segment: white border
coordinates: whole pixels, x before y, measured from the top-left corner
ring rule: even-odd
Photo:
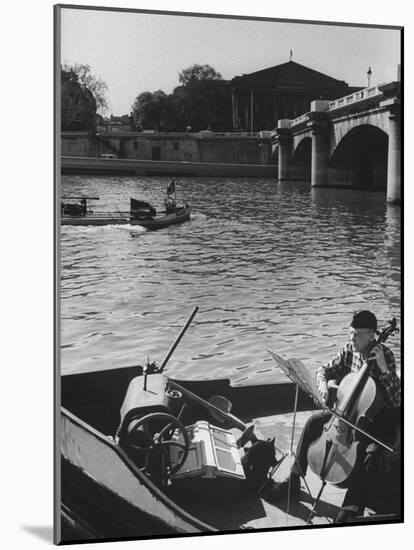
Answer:
[[[2,269],[2,325],[5,329],[2,350],[2,413],[3,431],[1,474],[2,530],[2,546],[8,550],[50,545],[53,513],[52,492],[52,440],[53,282],[53,216],[33,215],[34,208],[51,213],[53,209],[53,155],[52,151],[53,113],[52,58],[53,0],[22,0],[7,3],[2,9],[3,26],[1,36],[2,64],[2,178]],[[288,2],[211,0],[207,3],[195,5],[195,0],[97,1],[73,2],[79,5],[102,6],[255,16],[395,25],[406,25],[405,48],[406,90],[410,90],[410,71],[411,31],[409,3],[402,0],[367,2],[349,0],[341,3],[321,0]],[[106,543],[106,547],[133,548],[138,544],[142,548],[189,548],[195,545],[200,549],[236,544],[259,546],[266,548],[324,548],[334,544],[337,550],[355,545],[371,544],[378,550],[396,545],[405,548],[412,529],[410,525],[412,476],[406,467],[406,525],[379,526],[266,533],[244,536],[240,535],[114,543]],[[408,349],[406,344],[406,387],[412,389]],[[406,202],[410,201],[411,170],[406,166]],[[413,401],[406,388],[406,428],[412,416],[409,402]],[[407,328],[409,319],[410,290],[405,288]],[[410,99],[407,93],[406,110],[406,128],[411,115]],[[412,445],[406,436],[406,457],[410,456]],[[411,270],[407,249],[405,268],[407,276]],[[407,135],[405,145],[407,158],[411,149]],[[83,548],[100,548],[95,545],[83,545]]]

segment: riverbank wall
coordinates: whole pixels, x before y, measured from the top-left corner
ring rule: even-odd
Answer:
[[[75,156],[61,156],[61,174],[68,174],[115,175],[160,176],[197,177],[207,176],[212,177],[250,177],[277,178],[277,165],[217,163],[212,162],[160,161],[112,158],[81,157]]]
[[[61,132],[61,155],[66,156],[89,157],[100,157],[104,155],[110,155],[117,158],[150,161],[196,162],[207,163],[271,165],[276,163],[276,153],[272,151],[271,132],[248,133],[244,132],[218,132],[204,131],[193,133],[188,132],[182,133],[148,131],[138,132],[113,131],[100,131],[95,133],[81,132]]]

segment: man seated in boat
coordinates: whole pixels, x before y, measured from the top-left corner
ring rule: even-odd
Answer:
[[[361,311],[353,315],[350,330],[350,340],[333,358],[327,365],[319,368],[317,372],[317,386],[323,400],[326,404],[329,395],[328,382],[335,380],[338,384],[347,374],[358,371],[369,362],[369,374],[375,381],[378,388],[382,394],[383,402],[381,409],[366,429],[368,433],[383,442],[391,442],[395,440],[398,429],[401,398],[401,386],[396,370],[394,355],[390,349],[376,340],[377,320],[371,311]],[[358,447],[359,465],[354,476],[350,480],[341,509],[335,519],[335,523],[346,523],[362,515],[367,503],[374,478],[380,470],[382,447],[365,436],[358,435],[360,442]],[[280,483],[275,483],[268,494],[272,501],[287,498],[289,491],[291,500],[299,500],[300,492],[300,478],[305,477],[308,467],[308,449],[322,434],[324,425],[333,417],[329,410],[312,415],[306,422],[297,447],[295,460],[288,479]]]
[[[167,196],[169,197],[166,197],[164,202],[165,206],[166,214],[168,214],[174,212],[176,209],[176,205],[175,200],[171,197]]]

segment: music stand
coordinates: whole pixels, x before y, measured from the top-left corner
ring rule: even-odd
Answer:
[[[293,358],[288,360],[267,348],[268,352],[273,358],[280,369],[295,385],[295,392],[292,431],[291,436],[290,449],[282,458],[280,462],[277,466],[288,456],[297,458],[293,448],[298,400],[299,388],[309,395],[318,403],[323,405],[315,383],[313,379],[303,363],[299,359]],[[300,473],[309,494],[313,499],[313,497],[302,471]],[[290,506],[290,475],[289,478],[287,510],[288,515]],[[276,470],[276,466],[271,475],[272,476]],[[309,517],[308,524],[311,519]]]

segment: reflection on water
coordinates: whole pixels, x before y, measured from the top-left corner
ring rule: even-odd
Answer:
[[[62,372],[70,372],[142,364],[148,356],[160,364],[196,304],[201,308],[167,366],[185,377],[225,376],[237,380],[254,377],[257,381],[268,380],[274,366],[264,349],[271,348],[283,355],[300,357],[312,369],[328,359],[347,338],[349,321],[354,309],[370,308],[377,314],[381,325],[400,312],[400,209],[386,205],[384,194],[345,190],[313,189],[306,182],[278,182],[262,179],[184,178],[177,182],[178,197],[192,204],[192,220],[186,224],[153,232],[129,226],[85,227],[63,226],[61,236],[61,318]],[[147,178],[64,176],[62,185],[64,194],[87,194],[101,197],[94,210],[128,210],[130,195],[161,205],[168,178]],[[389,343],[399,359],[399,343],[395,337]]]

